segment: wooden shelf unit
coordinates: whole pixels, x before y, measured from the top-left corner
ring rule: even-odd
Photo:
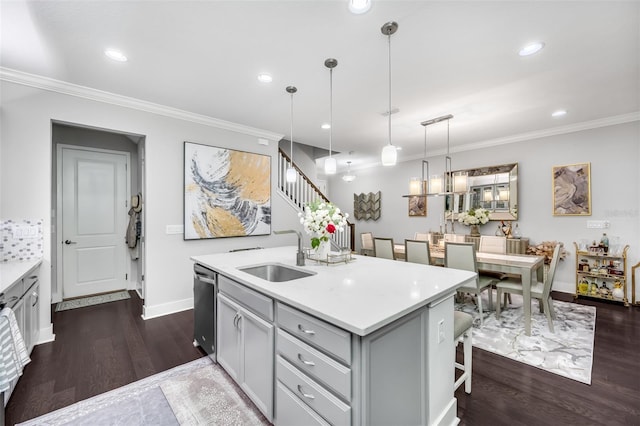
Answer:
[[[576,280],[575,293],[574,298],[583,297],[624,303],[625,306],[629,306],[627,287],[628,282],[627,267],[627,253],[629,245],[625,246],[620,254],[603,253],[580,250],[578,244],[573,242],[576,252],[576,259],[575,272]],[[622,286],[624,295],[621,299],[612,297],[615,281],[619,281]],[[609,265],[614,262],[618,262],[618,269],[623,274],[616,274],[610,273]],[[606,286],[609,291],[607,294],[600,291],[601,286],[597,291],[592,291],[592,286],[595,284],[597,288],[600,282]],[[580,289],[580,284],[584,278],[589,282],[587,290]],[[585,263],[580,261],[587,259],[589,270],[582,270],[581,265]],[[607,272],[602,272],[605,268]]]

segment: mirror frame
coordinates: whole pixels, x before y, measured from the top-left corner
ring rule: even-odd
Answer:
[[[453,173],[462,172],[466,172],[469,180],[469,178],[480,176],[487,176],[505,173],[509,173],[509,191],[508,210],[489,210],[489,221],[514,221],[518,219],[518,163],[511,163],[502,165],[474,168],[476,169],[459,170],[453,171]],[[456,220],[459,212],[469,210],[459,205],[459,198],[464,195],[468,198],[470,193],[465,194],[458,194],[446,195],[444,206],[444,212],[446,220]],[[459,206],[456,212],[453,212],[447,207],[453,204]],[[454,197],[452,204],[450,197]]]

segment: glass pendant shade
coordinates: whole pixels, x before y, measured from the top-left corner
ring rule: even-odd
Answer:
[[[397,152],[396,148],[392,145],[386,145],[382,151],[381,158],[383,166],[392,166],[396,165],[397,159]]]
[[[412,195],[420,195],[421,193],[421,182],[419,178],[417,177],[412,177],[409,184],[409,194]]]
[[[462,172],[458,172],[460,173],[454,173],[453,176],[453,192],[458,193],[463,193],[467,192],[467,177],[466,173]]]
[[[330,157],[326,159],[325,158],[324,168],[325,174],[335,174],[337,169],[337,163],[335,158],[331,157]]]
[[[508,201],[509,199],[509,190],[507,189],[500,189],[499,192],[499,200],[502,201]]]
[[[428,192],[435,194],[439,194],[443,192],[443,181],[442,176],[438,175],[435,175],[431,177],[430,182],[430,191]]]
[[[484,202],[491,202],[493,201],[493,197],[490,191],[485,191],[484,194]]]
[[[286,172],[286,182],[293,183],[295,183],[297,179],[297,174],[296,170],[292,167],[289,167]]]

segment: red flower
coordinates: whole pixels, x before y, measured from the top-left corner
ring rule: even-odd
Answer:
[[[337,228],[332,224],[331,223],[327,225],[326,230],[328,233],[333,234]]]

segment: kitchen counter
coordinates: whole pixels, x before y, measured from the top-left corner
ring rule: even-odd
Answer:
[[[36,259],[38,260],[5,262],[0,263],[0,292],[4,292],[19,280],[23,278],[40,265],[42,261],[41,259]]]
[[[476,275],[471,272],[356,255],[353,262],[327,265],[307,259],[305,267],[295,267],[296,246],[287,246],[266,249],[197,256],[192,256],[192,260],[273,298],[300,309],[328,322],[360,336],[365,336],[422,307],[454,293],[456,288],[469,284]],[[312,276],[285,282],[270,282],[241,271],[237,268],[263,264],[272,262],[315,272]]]

